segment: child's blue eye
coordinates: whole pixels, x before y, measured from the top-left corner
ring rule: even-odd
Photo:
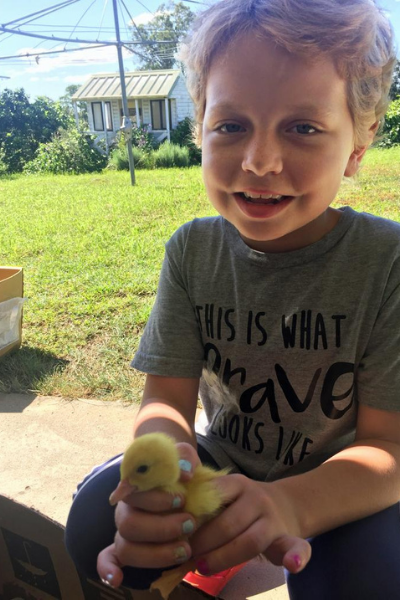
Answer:
[[[242,131],[243,131],[243,127],[237,124],[233,123],[226,123],[218,129],[224,133],[238,133]]]
[[[318,131],[316,128],[308,124],[298,124],[300,125],[296,125],[295,128],[297,131],[297,133],[299,133],[303,135],[305,134],[305,135],[314,133]]]

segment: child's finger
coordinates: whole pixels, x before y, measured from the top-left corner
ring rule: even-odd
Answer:
[[[303,570],[308,563],[311,557],[311,546],[307,540],[293,536],[286,535],[274,541],[264,553],[267,559],[276,565],[283,566],[291,573],[297,573]]]
[[[115,555],[115,544],[112,544],[100,552],[97,559],[97,570],[100,577],[104,584],[116,588],[122,584],[123,578],[123,574],[120,563]]]
[[[260,527],[259,521],[255,521],[247,530],[236,536],[232,544],[232,540],[218,547],[214,547],[211,551],[197,555],[195,548],[193,548],[196,564],[196,569],[203,575],[209,575],[221,572],[236,565],[248,562],[264,551],[262,545],[267,542],[259,535]]]
[[[183,482],[188,481],[192,477],[194,469],[198,466],[201,462],[195,449],[191,445],[187,443],[182,442],[177,444],[176,445],[178,451],[180,459],[179,463],[181,471],[181,475],[180,480]]]
[[[154,514],[142,511],[137,511],[137,513],[133,513],[128,519],[120,518],[120,514],[116,515],[116,523],[119,533],[125,540],[135,543],[170,543],[183,537],[193,534],[196,528],[196,523],[194,519],[190,514],[182,512],[172,512],[168,514]]]
[[[147,512],[155,513],[168,512],[175,509],[183,509],[185,502],[184,494],[174,494],[158,490],[152,490],[147,492],[134,492],[124,497],[123,502],[119,503],[116,510],[119,512],[123,509],[124,504],[131,508],[143,510]]]
[[[115,567],[122,566],[130,566],[141,569],[144,568],[163,568],[184,563],[190,558],[192,554],[191,549],[187,541],[181,539],[168,543],[161,544],[149,543],[133,543],[123,538],[117,533],[115,538],[113,556],[108,555],[108,559],[107,566],[111,568],[114,563],[114,571],[109,572],[113,575],[117,570]],[[117,560],[114,561],[115,556]]]
[[[262,548],[263,541],[259,534],[260,524],[257,520],[244,532],[236,537],[234,544],[228,543],[200,556],[196,557],[196,567],[199,572],[204,575],[208,575],[220,572],[235,565],[247,562],[256,556],[262,554],[274,564],[284,567],[292,573],[298,573],[306,566],[310,559],[311,555],[311,546],[306,540],[293,536],[285,535],[271,543],[266,550]]]

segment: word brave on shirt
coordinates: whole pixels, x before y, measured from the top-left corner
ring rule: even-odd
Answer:
[[[323,376],[323,380],[319,400],[321,410],[327,418],[334,420],[339,419],[350,409],[354,401],[354,364],[347,362],[336,362],[327,368],[326,372],[322,375],[322,368],[317,368],[314,372],[308,386],[307,392],[303,400],[298,396],[290,381],[289,375],[281,365],[276,363],[274,367],[275,377],[270,376],[264,381],[243,390],[238,400],[238,404],[241,412],[247,414],[254,413],[268,405],[271,419],[275,423],[281,423],[278,404],[276,398],[276,389],[278,385],[293,413],[303,413],[308,409],[314,397],[317,384]],[[230,380],[234,377],[239,377],[241,386],[245,386],[247,374],[246,368],[242,367],[235,368],[228,357],[224,362],[217,347],[210,342],[204,346],[204,356],[208,370],[214,373],[221,379],[224,386],[228,388]],[[345,391],[338,395],[334,395],[334,389],[339,380],[346,375],[351,375],[351,383]],[[344,400],[348,398],[348,404],[343,408],[336,408],[335,402]]]

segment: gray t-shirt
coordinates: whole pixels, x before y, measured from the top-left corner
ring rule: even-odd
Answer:
[[[344,207],[335,228],[319,241],[305,248],[287,253],[267,254],[250,249],[243,241],[235,227],[221,217],[197,219],[181,227],[168,242],[155,303],[132,366],[147,373],[172,377],[200,377],[200,395],[205,413],[198,427],[202,444],[221,467],[228,466],[255,479],[268,481],[303,472],[315,467],[354,440],[358,403],[390,411],[400,411],[400,224]]]

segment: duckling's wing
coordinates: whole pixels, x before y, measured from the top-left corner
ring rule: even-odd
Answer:
[[[215,479],[227,474],[230,471],[226,470],[217,472],[207,467],[200,465],[195,471],[192,479],[186,483],[186,496],[185,509],[197,518],[205,516],[211,517],[217,514],[224,504],[225,499],[220,489],[215,484]]]

